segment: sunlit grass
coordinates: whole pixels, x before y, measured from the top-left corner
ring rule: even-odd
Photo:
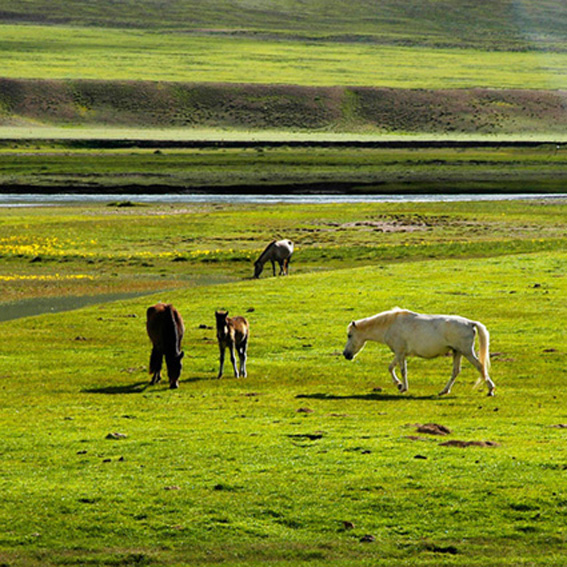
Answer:
[[[235,83],[288,84],[318,86],[348,85],[405,88],[468,88],[472,87],[546,89],[567,88],[567,54],[546,52],[490,52],[467,49],[438,49],[422,47],[398,47],[369,44],[319,42],[277,41],[266,39],[260,41],[236,37],[180,35],[142,31],[61,27],[57,26],[17,26],[3,25],[1,29],[3,41],[0,62],[3,77],[22,78],[131,80]]]

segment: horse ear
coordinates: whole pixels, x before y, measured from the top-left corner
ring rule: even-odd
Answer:
[[[356,322],[353,320],[351,323],[354,328],[356,328]]]

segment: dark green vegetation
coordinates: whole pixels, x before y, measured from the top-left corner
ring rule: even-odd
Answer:
[[[488,4],[471,0],[414,0],[409,4],[391,0],[355,0],[346,7],[339,0],[315,0],[308,3],[296,0],[276,0],[268,3],[233,0],[210,0],[204,3],[199,0],[145,0],[131,1],[95,0],[86,4],[61,0],[4,0],[0,20],[6,23],[144,29],[187,33],[236,35],[262,39],[273,37],[279,40],[326,40],[343,42],[425,46],[511,50],[532,50],[535,46],[540,49],[566,50],[564,42],[567,25],[567,8],[564,3],[553,0],[493,0]]]
[[[564,144],[536,144],[491,146],[458,144],[428,148],[429,143],[390,147],[347,143],[330,145],[298,143],[291,145],[271,143],[199,144],[191,145],[145,141],[63,141],[57,142],[12,140],[0,145],[0,185],[7,191],[85,191],[100,192],[221,191],[286,193],[293,192],[416,193],[457,193],[476,192],[529,193],[564,192],[567,175],[567,150]]]
[[[0,323],[1,524],[0,563],[14,567],[62,565],[253,565],[562,566],[567,552],[566,433],[565,356],[567,204],[563,201],[493,203],[272,206],[115,206],[1,210],[0,289],[3,299],[160,290],[155,295],[54,314]],[[450,372],[450,359],[410,360],[410,393],[402,396],[396,393],[386,370],[391,357],[385,348],[369,344],[353,363],[341,358],[347,322],[396,305],[427,312],[458,313],[485,322],[492,334],[492,376],[498,388],[494,399],[471,389],[477,373],[467,365],[449,398],[436,398]],[[144,330],[145,308],[159,299],[173,301],[186,319],[185,366],[179,391],[169,391],[166,384],[147,388],[150,345]],[[251,325],[249,378],[215,380],[218,358],[213,328],[215,308],[246,315]],[[252,262],[267,240],[280,233],[298,243],[291,277],[250,280]],[[417,432],[417,424],[434,422],[452,430],[445,438]]]

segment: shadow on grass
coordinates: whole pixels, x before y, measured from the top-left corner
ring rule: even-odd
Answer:
[[[148,387],[150,385],[148,381],[140,382],[121,385],[107,386],[99,388],[90,388],[81,390],[84,393],[107,394],[124,394],[143,393]]]
[[[304,394],[300,394],[295,397],[298,399],[335,400],[352,400],[375,401],[389,401],[432,400],[447,399],[447,396],[429,395],[420,396],[408,394],[386,394],[378,392],[372,392],[367,394],[340,395],[323,393]]]
[[[81,390],[83,393],[102,394],[114,395],[119,394],[131,394],[144,393],[151,385],[152,387],[151,391],[158,392],[156,391],[170,390],[166,379],[165,382],[160,382],[160,384],[152,386],[149,381],[140,382],[118,385],[107,386],[98,388],[90,388]],[[191,377],[186,379],[180,380],[180,385],[196,382],[203,380],[203,377]]]

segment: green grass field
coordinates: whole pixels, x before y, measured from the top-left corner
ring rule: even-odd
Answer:
[[[475,87],[529,89],[566,89],[567,54],[550,52],[488,51],[477,49],[390,46],[364,43],[344,43],[329,41],[288,41],[284,38],[259,40],[246,37],[207,36],[157,33],[153,31],[101,29],[22,25],[15,26],[5,25],[0,28],[3,40],[0,62],[3,78],[91,79],[160,81],[281,84],[312,86],[377,86],[397,88],[470,88]]]
[[[565,428],[567,419],[564,383],[566,263],[565,203],[561,201],[494,203],[275,206],[113,207],[45,208],[1,211],[0,286],[4,300],[136,290],[154,295],[0,323],[0,412],[3,435],[0,517],[0,561],[7,566],[64,565],[345,565],[563,566],[567,550],[565,519],[567,513]],[[450,374],[451,359],[409,360],[410,393],[398,395],[387,373],[390,356],[385,347],[371,344],[351,363],[342,358],[347,322],[397,305],[423,312],[456,313],[485,322],[491,333],[492,376],[498,388],[495,399],[472,389],[476,371],[466,365],[450,397],[436,397]],[[168,391],[166,384],[148,388],[149,341],[144,330],[145,308],[160,299],[174,302],[186,320],[185,363],[179,391]],[[218,361],[213,310],[223,307],[248,317],[251,327],[248,379],[215,379]],[[253,260],[266,240],[279,233],[295,239],[297,246],[291,277],[250,280]],[[442,423],[453,432],[445,438],[416,433],[417,423]],[[453,447],[440,445],[446,441],[490,441],[494,446]],[[115,431],[125,438],[106,439]]]

